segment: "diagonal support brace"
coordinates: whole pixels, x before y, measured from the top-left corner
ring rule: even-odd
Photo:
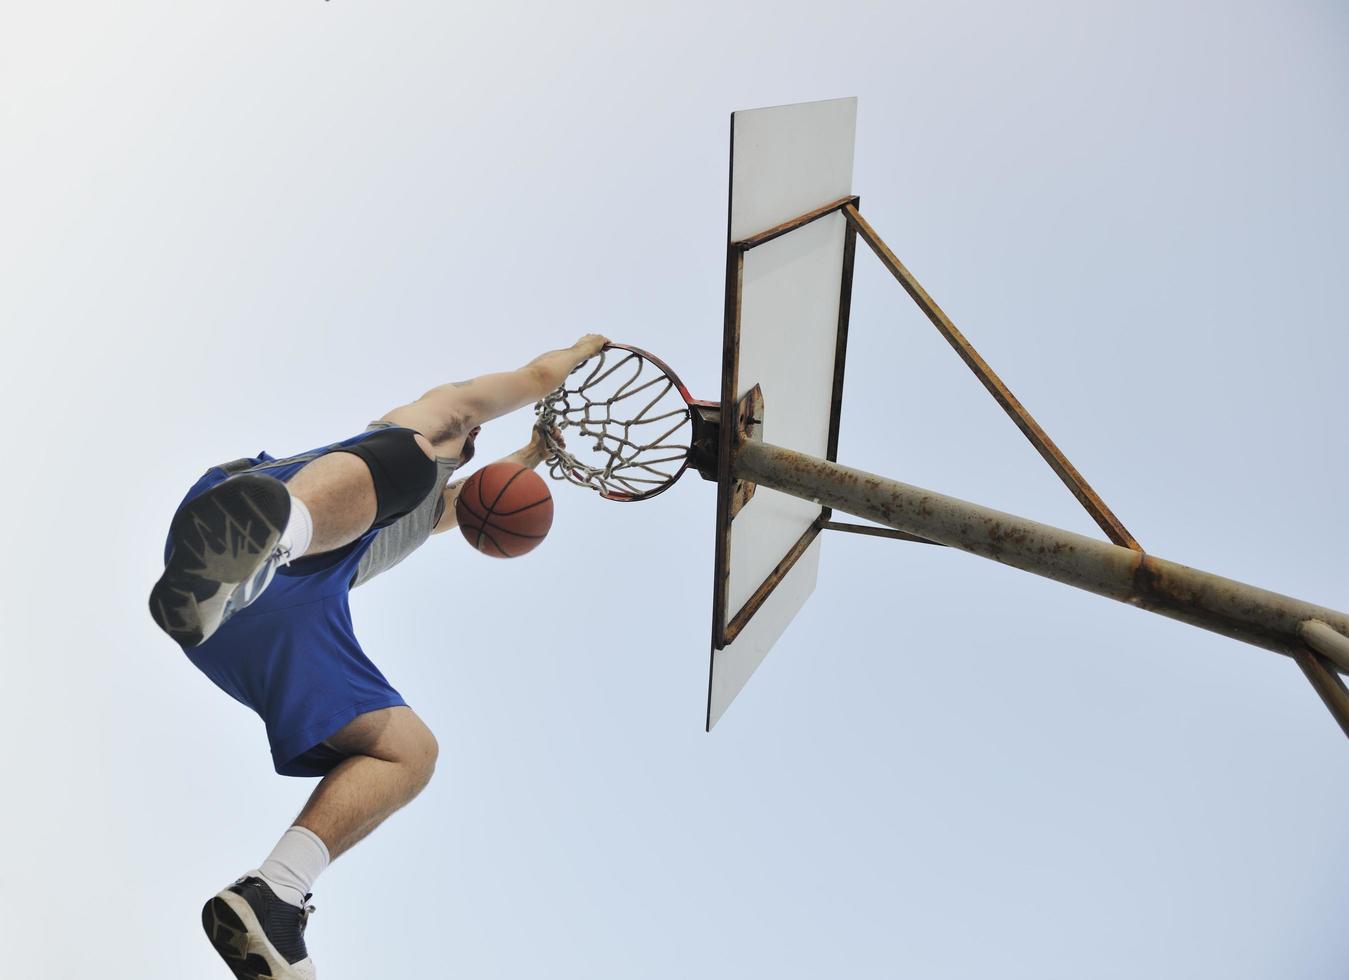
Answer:
[[[862,216],[854,205],[848,203],[842,210],[851,225],[950,344],[1113,543],[1140,552],[1141,546],[1053,441]]]

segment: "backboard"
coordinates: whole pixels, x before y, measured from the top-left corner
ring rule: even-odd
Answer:
[[[855,238],[838,206],[851,195],[857,99],[848,98],[732,113],[726,294],[720,410],[723,421],[734,417],[739,402],[757,385],[763,397],[762,437],[766,442],[831,460],[836,456]],[[711,663],[706,723],[710,731],[814,590],[820,555],[819,531],[829,514],[817,504],[760,487],[743,506],[730,473],[735,425],[722,424],[719,451]]]

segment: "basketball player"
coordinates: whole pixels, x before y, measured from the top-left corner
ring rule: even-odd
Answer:
[[[209,900],[203,910],[203,924],[215,948],[240,980],[312,980],[316,975],[303,939],[313,882],[326,867],[419,793],[432,776],[438,750],[432,733],[362,651],[352,631],[347,591],[398,563],[428,538],[455,525],[455,498],[463,481],[447,483],[452,473],[470,459],[482,424],[543,398],[608,341],[589,334],[569,348],[544,354],[518,370],[442,386],[383,416],[362,433],[298,456],[278,460],[265,454],[210,468],[190,490],[170,524],[164,572],[149,597],[152,617],[218,687],[258,713],[265,723],[275,770],[282,775],[323,777],[299,815],[263,863]],[[527,447],[505,459],[533,469],[546,457],[538,430]]]

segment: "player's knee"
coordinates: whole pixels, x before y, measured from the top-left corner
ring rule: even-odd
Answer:
[[[439,752],[438,741],[423,721],[411,709],[403,709],[397,713],[396,730],[391,733],[390,748],[397,761],[428,780],[435,767]]]
[[[434,734],[423,723],[416,738],[415,747],[415,754],[423,768],[433,769],[439,756],[439,744]]]
[[[409,746],[408,763],[413,770],[419,789],[428,784],[434,774],[439,754],[438,741],[430,730],[423,725]]]
[[[372,526],[377,528],[386,526],[416,509],[435,488],[438,481],[438,467],[428,450],[429,442],[411,429],[393,427],[382,429],[365,439],[341,450],[357,456],[365,462],[373,480],[376,499],[376,515]]]

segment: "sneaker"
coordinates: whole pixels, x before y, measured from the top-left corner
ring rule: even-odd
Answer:
[[[316,969],[306,950],[304,933],[309,915],[315,910],[312,906],[296,907],[277,897],[270,887],[259,877],[244,877],[208,901],[202,911],[203,926],[210,942],[239,980],[316,980]]]
[[[170,529],[171,551],[163,574],[150,593],[149,607],[156,624],[184,648],[196,647],[206,641],[229,617],[257,598],[269,583],[278,565],[286,562],[290,556],[278,546],[290,515],[290,496],[284,484],[274,478],[253,474],[242,474],[225,480],[186,503],[174,517]]]

